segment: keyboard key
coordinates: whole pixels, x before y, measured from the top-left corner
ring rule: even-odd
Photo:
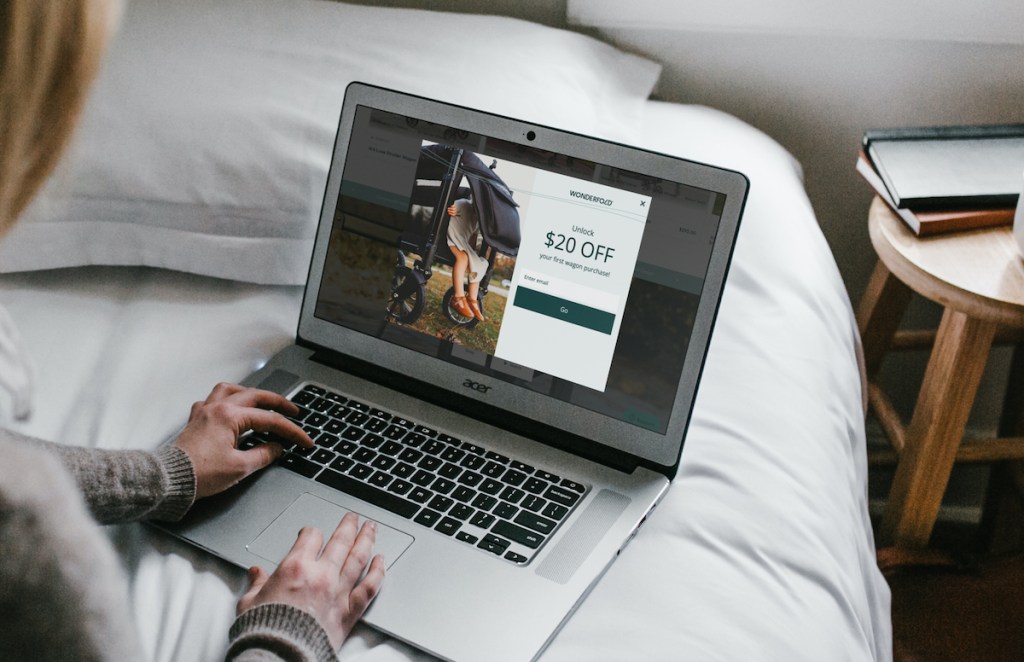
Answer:
[[[498,462],[502,464],[507,464],[511,461],[509,457],[503,455],[493,451],[489,451],[485,453],[485,457],[490,460]]]
[[[525,509],[535,513],[540,511],[547,503],[543,498],[537,496],[531,495],[525,498],[520,505]]]
[[[304,389],[296,394],[291,400],[293,402],[298,405],[307,405],[315,400],[317,396],[311,391]]]
[[[490,534],[484,536],[483,540],[477,545],[478,548],[486,550],[498,555],[502,554],[506,550],[510,543],[509,541],[502,539]]]
[[[471,471],[466,471],[457,479],[459,483],[470,487],[474,487],[480,484],[484,477]]]
[[[467,442],[463,442],[461,447],[468,452],[476,455],[481,456],[485,453],[484,449],[474,444]]]
[[[369,406],[364,403],[353,400],[349,400],[347,404],[350,408],[357,411],[361,413],[368,413],[370,410]]]
[[[461,504],[456,504],[450,509],[449,515],[454,518],[463,521],[468,520],[475,511],[472,507],[459,503]]]
[[[425,503],[431,499],[433,495],[433,493],[421,487],[414,487],[409,494],[409,498],[414,501],[421,504]]]
[[[341,434],[346,427],[346,423],[337,419],[331,419],[325,423],[322,427],[325,433],[329,433],[333,435]]]
[[[456,479],[463,470],[456,465],[446,461],[438,470],[438,474],[443,477],[449,479]]]
[[[504,519],[510,519],[515,516],[519,509],[515,506],[508,503],[502,502],[491,511],[497,516]]]
[[[403,449],[402,445],[394,441],[384,441],[378,450],[382,453],[391,456],[395,456]]]
[[[348,473],[351,476],[359,480],[365,480],[374,473],[373,469],[364,464],[356,463]]]
[[[391,471],[392,474],[401,478],[408,478],[414,474],[416,470],[413,466],[403,463],[398,463]]]
[[[420,507],[402,498],[386,492],[377,488],[360,482],[347,475],[339,473],[330,469],[326,469],[315,478],[318,482],[334,488],[360,499],[406,518],[411,518]]]
[[[482,473],[492,478],[499,478],[505,471],[505,467],[497,462],[491,461],[482,468]]]
[[[560,477],[554,474],[541,470],[537,470],[535,473],[536,476],[541,479],[553,483],[557,483],[560,479]]]
[[[438,455],[444,451],[447,447],[446,445],[434,439],[425,441],[422,447],[423,451],[432,455]]]
[[[332,448],[338,444],[340,440],[339,436],[327,432],[323,432],[316,437],[315,441],[318,446],[326,448]]]
[[[322,414],[327,413],[336,404],[329,400],[322,398],[317,398],[308,404],[309,409]]]
[[[554,521],[524,510],[520,512],[514,521],[518,524],[537,532],[546,535],[550,534],[558,524]]]
[[[436,494],[428,504],[428,507],[432,509],[443,513],[454,504],[454,500],[448,497],[438,494]]]
[[[431,510],[428,508],[424,508],[414,519],[414,521],[424,526],[431,527],[439,521],[441,517],[441,514]]]
[[[380,419],[372,416],[363,426],[364,428],[373,433],[378,433],[389,427],[389,423]]]
[[[366,435],[366,431],[354,426],[350,426],[341,433],[341,438],[352,441],[358,441]]]
[[[408,433],[408,429],[399,425],[392,421],[392,424],[381,433],[389,439],[396,440],[403,438]]]
[[[521,487],[532,494],[540,494],[550,485],[545,481],[531,476]]]
[[[525,492],[517,488],[509,486],[504,489],[500,495],[501,499],[513,504],[517,503],[525,496]]]
[[[435,476],[433,473],[423,470],[418,470],[411,478],[412,482],[420,486],[425,487],[435,480]]]
[[[487,494],[496,495],[504,488],[503,484],[495,480],[489,478],[482,481],[478,486],[478,490]]]
[[[361,444],[364,446],[375,449],[382,445],[384,438],[376,434],[368,434],[361,440]]]
[[[419,434],[429,437],[434,437],[438,435],[437,431],[429,427],[422,425],[417,425],[414,427],[414,431]]]
[[[560,486],[551,486],[543,495],[551,501],[558,503],[567,507],[572,507],[579,499],[580,495],[576,493]]]
[[[441,455],[442,459],[452,463],[457,462],[466,456],[466,451],[450,446]]]
[[[439,458],[432,456],[424,456],[417,464],[418,467],[428,471],[434,471],[444,463]]]
[[[511,551],[505,552],[504,558],[518,564],[526,563],[527,557]]]
[[[389,492],[391,492],[402,495],[409,493],[414,487],[411,483],[400,479],[392,482],[387,488]]]
[[[455,534],[461,526],[461,522],[450,517],[444,517],[434,528],[438,531],[450,536]]]
[[[369,415],[360,411],[352,411],[346,416],[344,420],[351,425],[361,427],[370,419]]]
[[[348,400],[346,397],[334,392],[326,392],[323,397],[333,402],[341,404],[345,404]]]
[[[406,419],[396,416],[391,419],[392,424],[403,428],[409,430],[413,428],[414,424]]]
[[[375,417],[385,421],[391,421],[394,416],[390,413],[383,410],[371,407],[369,411],[370,414]]]
[[[455,483],[447,479],[438,477],[430,487],[436,492],[447,494],[451,492],[455,487]]]
[[[565,517],[569,510],[567,507],[553,503],[549,503],[547,507],[544,508],[542,514],[547,517],[556,520],[560,520]]]
[[[486,460],[482,456],[470,454],[463,458],[459,463],[461,466],[474,471],[480,468],[486,464]]]
[[[335,458],[336,454],[331,450],[323,448],[318,448],[310,457],[311,460],[320,464],[329,464]]]
[[[495,497],[484,494],[478,494],[471,502],[474,507],[484,511],[489,511],[499,502]]]
[[[535,468],[529,465],[519,461],[512,461],[510,464],[511,468],[526,474],[531,474],[534,472]]]
[[[350,457],[339,456],[330,464],[331,468],[335,469],[341,472],[347,472],[356,463]]]
[[[538,548],[545,538],[538,533],[516,525],[506,521],[499,521],[494,526],[492,530],[495,535],[505,537],[532,549]]]
[[[314,412],[313,411],[304,421],[305,426],[311,426],[315,428],[319,428],[330,420],[325,414]]]
[[[377,455],[377,453],[369,448],[361,447],[352,454],[353,459],[359,462],[368,463],[372,461]]]
[[[289,453],[280,460],[279,465],[285,468],[295,472],[308,478],[312,478],[321,470],[321,466],[294,454]]]
[[[488,529],[497,519],[494,515],[478,511],[470,520],[470,524],[482,529]]]
[[[456,534],[456,539],[469,544],[474,544],[478,542],[478,537],[463,531],[461,531]]]
[[[564,487],[581,494],[585,493],[585,487],[581,484],[568,479],[563,479],[560,484]]]
[[[464,503],[470,502],[477,494],[474,490],[465,486],[458,486],[451,494],[452,498]]]
[[[378,455],[370,464],[375,468],[387,471],[398,462],[394,458],[383,455]]]
[[[398,457],[401,461],[409,463],[415,463],[423,457],[423,453],[421,451],[411,448],[406,448],[398,454]]]
[[[524,482],[526,478],[526,474],[523,473],[514,469],[510,469],[502,475],[501,480],[509,485],[518,486]]]
[[[416,433],[407,433],[407,436],[403,440],[406,445],[411,447],[418,448],[427,440],[426,436]]]
[[[378,487],[383,488],[387,487],[395,478],[389,474],[382,471],[378,471],[370,478],[369,483]]]

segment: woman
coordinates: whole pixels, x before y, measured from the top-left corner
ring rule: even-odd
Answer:
[[[88,515],[105,524],[143,519],[179,519],[196,500],[224,490],[276,460],[283,450],[275,443],[243,451],[236,448],[238,435],[248,430],[269,431],[288,441],[311,447],[313,442],[288,416],[298,409],[279,394],[222,383],[192,409],[188,424],[174,442],[155,453],[74,448],[38,441],[0,428],[0,624],[0,660],[133,660],[142,658],[128,609],[127,587],[110,544]],[[121,13],[115,0],[4,0],[0,5],[0,241],[54,167],[73,130],[107,42]],[[228,656],[230,660],[335,659],[335,653],[376,594],[384,577],[382,558],[370,558],[376,528],[369,522],[360,527],[351,513],[342,520],[325,545],[321,532],[305,528],[272,576],[256,566],[250,570],[251,587],[238,601],[238,617],[231,629]],[[16,392],[17,413],[24,413],[26,382],[18,364],[17,339],[4,312],[0,320],[0,382]]]
[[[447,243],[455,259],[452,274],[454,293],[451,304],[462,316],[484,321],[484,317],[479,303],[479,285],[487,268],[487,262],[477,254],[474,248],[476,235],[479,230],[478,216],[471,199],[461,199],[455,201],[447,210],[450,217],[447,233]],[[468,300],[464,283],[468,272],[469,277]]]

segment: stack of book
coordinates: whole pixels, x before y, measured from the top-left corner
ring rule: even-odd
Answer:
[[[879,195],[906,223],[919,236],[986,227],[1011,224],[1020,193],[1021,178],[1024,173],[1024,124],[1018,125],[934,127],[869,130],[865,134],[856,169]]]

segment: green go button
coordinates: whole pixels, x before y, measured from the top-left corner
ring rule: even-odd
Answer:
[[[513,305],[528,310],[586,328],[610,335],[613,327],[615,316],[611,313],[524,287],[520,285],[517,289]]]

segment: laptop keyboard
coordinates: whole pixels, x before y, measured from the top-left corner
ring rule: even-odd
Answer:
[[[347,397],[314,384],[307,384],[290,399],[301,408],[295,419],[316,443],[310,450],[289,443],[278,465],[516,564],[527,564],[586,494],[588,487],[582,484]],[[245,449],[276,438],[268,432],[245,435],[238,445]]]

